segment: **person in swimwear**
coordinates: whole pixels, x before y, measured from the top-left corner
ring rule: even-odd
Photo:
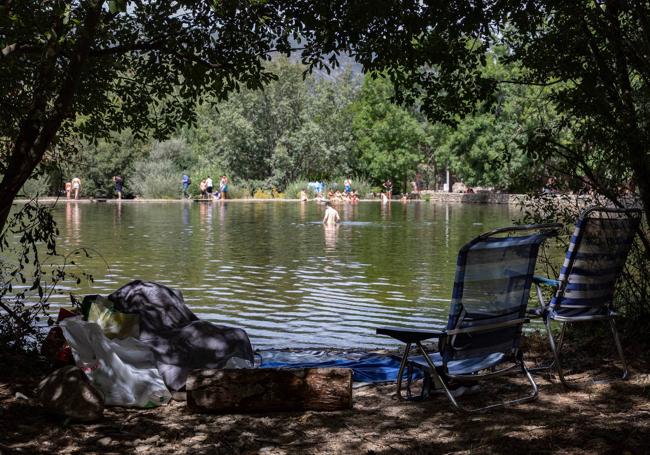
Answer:
[[[74,191],[74,198],[75,200],[79,198],[79,194],[81,185],[81,181],[78,177],[74,177],[72,180],[71,185],[72,183],[72,188]]]
[[[115,192],[118,198],[118,200],[122,200],[123,184],[123,180],[121,176],[117,175],[113,176],[113,180],[115,188]]]
[[[335,225],[340,221],[340,217],[336,209],[334,209],[329,201],[326,204],[326,209],[325,214],[323,220],[323,224],[328,225]]]

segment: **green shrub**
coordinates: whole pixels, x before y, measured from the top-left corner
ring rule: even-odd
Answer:
[[[294,199],[298,199],[302,190],[305,190],[310,198],[314,198],[316,195],[313,189],[308,187],[308,182],[304,180],[300,180],[295,182],[289,183],[286,187],[284,193],[287,198]]]
[[[368,181],[360,179],[354,178],[352,181],[352,189],[356,191],[359,198],[363,199],[372,198],[373,189],[371,185]]]
[[[375,194],[379,194],[379,193],[383,192],[383,188],[380,186],[372,186],[371,188],[371,192]]]
[[[181,180],[184,172],[190,172],[191,182],[189,190],[191,195],[198,195],[200,178],[191,174],[191,167],[182,166],[186,163],[192,164],[187,155],[187,145],[181,140],[171,140],[163,142],[155,143],[148,157],[135,163],[133,176],[129,186],[136,195],[153,199],[165,199],[180,198],[182,194],[182,187]]]
[[[165,199],[180,198],[182,193],[181,179],[182,173],[179,173],[174,164],[171,160],[162,160],[160,161],[143,161],[136,163],[135,167],[134,178],[130,185],[136,195],[146,198],[155,199]],[[194,179],[192,179],[192,185],[194,185]]]
[[[253,189],[249,185],[247,181],[242,181],[235,184],[229,183],[228,188],[228,198],[233,199],[247,199],[252,197]],[[219,190],[218,189],[218,180],[215,183],[215,191]]]
[[[272,192],[266,190],[260,189],[256,189],[253,195],[254,200],[255,199],[271,199],[274,197],[273,196]]]

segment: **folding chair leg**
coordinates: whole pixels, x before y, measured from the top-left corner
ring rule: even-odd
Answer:
[[[558,352],[560,352],[563,346],[564,341],[566,332],[566,330],[568,323],[564,322],[562,325],[558,339],[557,344],[557,348]]]
[[[405,349],[404,354],[401,360],[400,367],[398,372],[397,381],[397,395],[399,400],[403,400],[405,399],[402,395],[402,380],[404,372],[408,359],[411,347],[411,343],[407,343]]]
[[[522,370],[531,385],[533,389],[533,393],[529,396],[513,401],[513,403],[520,403],[534,400],[537,398],[539,389],[531,373],[527,368],[524,363],[522,358],[521,363]]]
[[[435,387],[440,387],[442,388],[454,407],[458,409],[462,409],[460,407],[442,379],[438,374],[436,370],[435,366],[433,362],[424,348],[419,341],[415,344],[423,355],[429,367]]]
[[[535,284],[540,309],[543,316],[543,321],[546,326],[547,319],[546,312],[548,308],[544,298],[541,286],[539,284]],[[538,366],[528,369],[531,373],[548,372],[549,376],[551,375],[551,372],[555,365],[555,361],[553,361],[548,365]]]
[[[562,366],[560,361],[560,357],[559,348],[556,348],[555,340],[552,332],[550,319],[546,318],[544,322],[547,330],[550,346],[554,357],[554,361],[557,372],[561,382],[566,388],[573,388],[565,379],[563,373]],[[561,323],[564,325],[562,327],[559,341],[563,342],[564,335],[565,329],[565,323]],[[559,346],[561,347],[561,343]]]
[[[613,335],[616,347],[623,366],[623,372],[622,379],[628,379],[629,376],[627,364],[619,337],[618,333],[614,319],[609,319],[610,325]]]
[[[541,311],[544,312],[547,308],[547,307],[543,294],[541,286],[538,284],[536,284],[536,291],[538,299],[538,301]]]

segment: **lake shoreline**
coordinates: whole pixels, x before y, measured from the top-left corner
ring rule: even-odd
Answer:
[[[434,202],[449,203],[497,204],[518,205],[527,197],[523,194],[493,193],[454,193],[427,191],[422,191],[420,199],[407,199],[407,203],[430,203]],[[228,202],[272,202],[276,203],[291,202],[302,202],[296,198],[234,198],[225,200],[203,199],[155,199],[141,198],[127,199],[105,198],[89,198],[71,199],[51,197],[43,197],[38,200],[44,203],[121,203],[129,204],[148,203],[177,203],[200,202],[204,203],[211,202],[217,203]],[[381,198],[367,199],[359,199],[359,202],[370,202],[381,203]],[[14,204],[26,204],[31,199],[15,199]],[[393,198],[390,203],[403,203],[400,199]],[[331,201],[335,204],[346,204],[346,201]],[[314,198],[306,202],[321,202]]]

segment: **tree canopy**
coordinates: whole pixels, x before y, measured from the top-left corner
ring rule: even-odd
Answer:
[[[36,1],[3,2],[0,17],[0,42],[3,70],[0,80],[0,104],[4,115],[0,127],[3,133],[3,179],[0,183],[0,227],[4,225],[13,198],[54,143],[63,143],[68,136],[78,134],[92,138],[129,127],[137,134],[168,135],[178,124],[194,120],[193,106],[198,98],[207,94],[219,100],[244,87],[257,89],[273,78],[262,63],[276,53],[288,54],[295,46],[309,68],[337,65],[337,52],[347,51],[368,71],[386,71],[393,82],[402,88],[415,84],[428,92],[423,106],[431,113],[448,120],[454,112],[468,112],[474,106],[474,97],[487,93],[491,87],[476,67],[484,55],[485,45],[475,38],[487,25],[484,9],[464,2],[370,1],[255,1],[245,2],[184,0],[171,2],[82,0],[72,3],[60,0],[45,3]],[[409,91],[401,91],[405,100],[410,100]]]

